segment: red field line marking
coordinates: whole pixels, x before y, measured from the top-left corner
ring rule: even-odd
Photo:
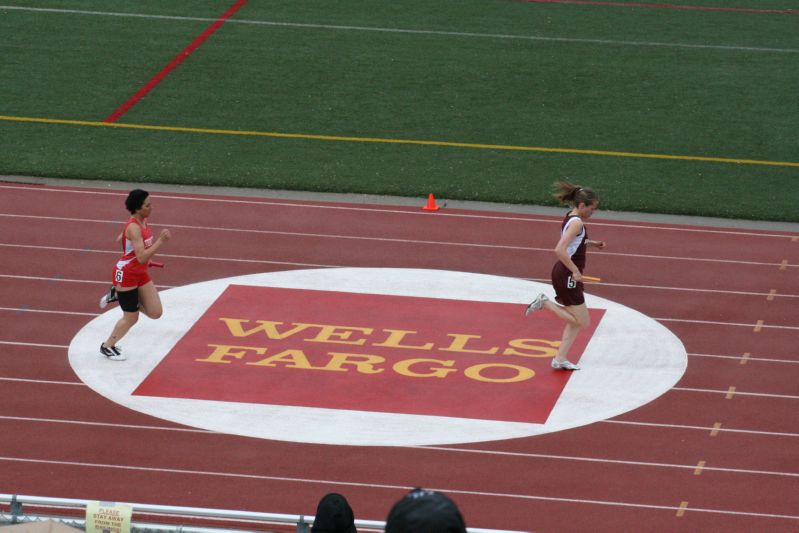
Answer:
[[[663,9],[678,9],[689,10],[712,11],[723,11],[753,13],[788,14],[792,14],[799,13],[798,9],[769,9],[747,8],[721,7],[682,5],[655,3],[615,2],[605,2],[585,0],[528,0],[528,3],[542,3],[559,4],[582,5],[607,6],[614,7],[643,7]]]
[[[240,9],[248,0],[237,0],[237,2],[207,28],[196,38],[167,65],[143,86],[129,99],[103,121],[107,123],[113,123],[143,98],[172,71],[178,66],[187,58],[215,32],[223,23]]]

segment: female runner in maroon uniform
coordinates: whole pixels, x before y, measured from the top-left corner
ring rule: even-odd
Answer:
[[[568,204],[573,207],[567,214],[562,223],[561,236],[555,248],[558,261],[553,268],[551,277],[558,304],[551,301],[542,293],[526,308],[525,315],[546,307],[566,322],[558,352],[552,363],[553,369],[579,370],[579,366],[570,362],[567,358],[568,352],[580,329],[589,325],[590,318],[583,294],[582,273],[586,265],[586,246],[593,246],[601,249],[605,247],[605,242],[588,240],[586,227],[584,221],[591,217],[598,207],[598,197],[592,189],[571,184],[567,182],[555,182],[556,198],[563,204]]]
[[[154,240],[147,222],[152,210],[149,194],[141,189],[130,191],[125,203],[126,207],[132,215],[126,224],[120,237],[123,244],[123,253],[115,266],[113,276],[113,286],[108,294],[101,299],[99,307],[104,308],[108,302],[118,299],[124,315],[116,324],[110,336],[100,347],[100,353],[109,359],[116,360],[127,359],[116,344],[138,320],[140,310],[151,319],[159,319],[163,311],[159,295],[148,273],[148,264],[162,244],[169,240],[171,235],[168,229],[163,229],[158,238]]]

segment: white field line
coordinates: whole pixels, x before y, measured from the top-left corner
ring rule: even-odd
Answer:
[[[702,49],[749,52],[799,54],[799,49],[703,44],[676,43],[649,41],[635,41],[604,39],[596,39],[535,35],[501,34],[432,30],[383,27],[373,27],[265,21],[231,18],[225,22],[229,24],[240,24],[272,27],[338,31],[375,32],[393,34],[432,35],[461,38],[550,42],[640,47],[653,47],[687,49]],[[0,5],[0,9],[37,12],[116,17],[140,18],[181,21],[215,22],[215,18],[143,14],[65,9],[23,7]]]
[[[143,472],[239,479],[244,479],[320,485],[324,487],[338,486],[390,490],[408,490],[407,486],[335,480],[262,475],[227,472],[147,467],[130,465],[93,463],[74,461],[59,461],[33,458],[0,456],[0,461],[57,466],[62,466]],[[613,501],[580,499],[513,493],[503,493],[467,490],[445,487],[426,487],[432,490],[452,494],[513,499],[531,501],[544,501],[566,503],[586,504],[643,509],[678,511],[681,507]],[[698,512],[760,518],[775,518],[799,520],[799,515],[783,515],[779,514],[746,512],[719,509],[687,508],[686,512]]]
[[[769,293],[749,291],[736,291],[713,289],[671,287],[603,282],[603,286],[622,287],[637,289],[679,291],[695,293],[700,292],[704,293],[736,295],[761,297],[768,297]],[[0,278],[36,281],[77,283],[108,286],[108,281],[92,280],[81,280],[52,277],[15,275],[9,274],[0,274]],[[201,257],[191,257],[194,259],[243,262],[247,260]],[[775,294],[773,298],[799,298],[799,294]],[[525,280],[549,283],[549,279],[539,278],[519,278]],[[281,262],[280,264],[298,266],[309,266],[305,263],[291,263]],[[156,284],[156,288],[163,289],[175,288],[170,285]],[[185,256],[171,256],[167,254],[159,254],[160,257],[176,257],[185,258]],[[276,263],[269,261],[250,260],[259,263]],[[113,253],[113,252],[97,250],[93,253]],[[0,246],[28,246],[26,245],[5,245],[0,242]],[[323,267],[332,268],[332,265],[317,265]]]
[[[730,359],[741,361],[745,360],[748,361],[766,362],[773,363],[780,363],[799,364],[799,360],[778,359],[758,357],[747,357],[727,355],[709,354],[688,353],[687,355],[691,357],[711,358]]]
[[[765,393],[744,392],[736,390],[734,393],[735,396],[745,396],[769,398],[790,399],[795,400],[799,400],[799,395],[789,395]],[[726,395],[731,393],[729,390],[703,389],[698,388],[674,387],[670,390],[688,392],[722,394]]]
[[[25,382],[35,384],[60,385],[83,385],[83,382],[68,382],[22,378],[4,377],[0,376],[0,381],[17,382]],[[783,395],[766,393],[746,392],[735,391],[734,395],[768,398],[793,399],[799,399],[799,396],[791,395]],[[721,394],[729,394],[729,390],[706,389],[673,387],[672,391]],[[783,433],[778,433],[764,432],[768,434],[781,435]],[[696,427],[699,429],[709,430],[715,428],[704,428]],[[688,426],[674,426],[677,427],[690,427]],[[6,344],[1,341],[0,344]],[[22,343],[13,343],[18,345]],[[752,433],[761,433],[755,431]]]
[[[740,361],[745,359],[746,361],[753,362],[781,363],[794,364],[799,364],[799,360],[778,359],[759,357],[750,357],[744,358],[740,356],[709,354],[687,353],[688,357],[698,357],[713,358],[728,359]],[[63,349],[68,349],[68,345],[47,344],[10,341],[0,341],[0,345],[10,345],[30,347],[52,348]]]
[[[12,312],[20,314],[27,313],[54,314],[72,316],[82,316],[97,317],[101,313],[94,313],[78,312],[58,310],[36,309],[24,306],[22,307],[13,308],[7,307],[0,307],[0,311]]]
[[[645,422],[613,420],[601,420],[599,423],[640,426],[671,429],[680,429],[699,430],[705,432],[717,431],[720,433],[738,433],[751,435],[785,437],[799,437],[799,433],[783,432],[776,432],[757,430],[753,430],[722,427],[718,428],[714,427],[699,426]]]
[[[648,467],[678,469],[694,471],[697,464],[688,465],[640,461],[635,461],[578,456],[559,455],[472,449],[438,446],[402,446],[409,449],[442,451],[452,453],[488,455],[499,457],[516,457],[534,459],[555,460]],[[137,425],[133,424],[122,424],[75,420],[12,416],[0,416],[0,420],[39,423],[46,423],[108,428],[183,432],[220,435],[222,433],[192,428]],[[703,470],[713,471],[737,474],[750,474],[783,477],[799,477],[799,473],[705,466]]]
[[[510,245],[499,245],[495,244],[411,239],[321,233],[295,232],[275,230],[266,230],[239,228],[227,228],[215,226],[186,225],[165,223],[160,223],[159,226],[174,229],[185,229],[206,232],[217,231],[235,233],[262,235],[270,235],[322,239],[334,239],[360,241],[382,242],[417,245],[465,247],[483,249],[493,249],[552,253],[553,248]],[[704,262],[724,264],[775,267],[799,267],[799,264],[786,264],[774,262],[764,262],[711,258],[701,258],[686,256],[673,256],[625,253],[601,251],[596,254],[627,258],[675,261]],[[122,225],[122,221],[114,220],[82,219],[78,218],[7,214],[0,213],[0,217],[70,222]],[[11,244],[0,244],[4,246],[15,246]],[[82,252],[93,251],[82,248]]]
[[[42,281],[50,283],[57,282],[85,284],[108,286],[110,282],[109,281],[91,280],[81,280],[68,278],[54,277],[32,276],[0,274],[0,278],[4,278],[20,280],[37,281]],[[174,286],[168,285],[156,284],[156,287],[160,289],[165,289],[174,288]]]
[[[763,324],[741,323],[714,321],[709,321],[688,319],[664,318],[650,317],[654,320],[661,322],[668,322],[685,323],[701,325],[715,325],[727,327],[744,327],[753,329],[758,326],[762,329],[795,330],[799,330],[799,326],[788,326]]]
[[[13,341],[0,341],[0,345],[21,346],[35,348],[47,348],[68,349],[68,345],[45,344],[41,343],[33,343]]]
[[[375,207],[328,205],[316,203],[305,203],[298,201],[289,202],[265,199],[242,199],[220,198],[211,196],[193,197],[158,193],[158,198],[182,201],[222,204],[268,206],[278,206],[292,208],[368,212],[414,216],[431,216],[419,209],[409,210]],[[660,223],[643,224],[639,223],[612,223],[594,219],[590,222],[592,227],[601,226],[658,231],[664,231],[762,237],[792,239],[794,235],[787,233],[777,233],[773,234],[739,230],[684,227],[678,225],[664,226]],[[561,218],[543,215],[518,216],[480,213],[480,214],[437,212],[434,216],[442,218],[464,218],[541,223],[552,225],[562,224]],[[124,196],[123,192],[98,191],[94,190],[49,188],[41,186],[32,186],[0,184],[0,188],[57,193],[112,196],[119,198]],[[111,222],[121,224],[121,220],[107,221],[87,220],[87,222]],[[0,214],[0,216],[26,216],[24,215]],[[64,219],[78,221],[81,219]]]

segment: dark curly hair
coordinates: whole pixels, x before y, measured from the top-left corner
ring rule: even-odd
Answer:
[[[139,189],[134,190],[130,191],[126,199],[125,204],[126,209],[133,215],[137,210],[141,208],[146,198],[149,196],[149,192]]]

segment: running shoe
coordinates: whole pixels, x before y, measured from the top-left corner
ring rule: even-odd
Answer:
[[[110,360],[118,361],[122,361],[126,360],[126,356],[123,355],[120,348],[115,346],[108,347],[103,343],[101,343],[100,350],[101,355],[105,357]]]
[[[544,307],[544,303],[548,300],[547,296],[545,294],[541,293],[529,304],[525,310],[525,316],[529,315],[532,312],[538,311]]]
[[[567,360],[560,362],[553,358],[551,365],[553,369],[560,369],[573,371],[580,370],[579,366]]]
[[[100,299],[99,306],[102,309],[106,308],[109,303],[113,302],[118,300],[118,298],[115,286],[112,286],[107,294],[106,294]]]

